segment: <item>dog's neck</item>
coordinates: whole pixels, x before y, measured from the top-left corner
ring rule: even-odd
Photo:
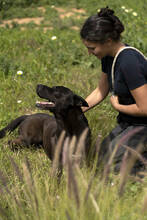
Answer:
[[[72,136],[74,135],[78,138],[82,133],[85,129],[89,127],[88,124],[88,122],[82,111],[80,107],[73,107],[75,108],[70,108],[66,114],[64,115],[57,114],[55,115],[57,123],[57,129],[59,134],[62,130],[65,130],[68,136]]]

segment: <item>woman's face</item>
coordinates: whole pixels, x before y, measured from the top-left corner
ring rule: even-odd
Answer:
[[[110,46],[109,41],[106,41],[106,42],[102,44],[103,43],[97,43],[89,41],[83,40],[84,45],[85,45],[88,50],[89,55],[90,54],[93,54],[95,56],[99,59],[101,59],[106,56],[109,55],[110,50]]]

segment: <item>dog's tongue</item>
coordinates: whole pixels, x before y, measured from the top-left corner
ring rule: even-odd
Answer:
[[[52,102],[48,102],[42,101],[44,102],[37,101],[36,104],[37,107],[39,107],[43,106],[41,107],[46,106],[47,107],[48,106],[49,107],[54,105],[54,103]]]
[[[47,104],[55,104],[52,102],[48,102],[42,101],[44,102],[37,101],[36,104],[46,105]]]
[[[37,102],[37,103],[42,105],[53,104],[53,102]]]

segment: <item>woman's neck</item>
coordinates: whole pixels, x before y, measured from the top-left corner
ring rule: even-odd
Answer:
[[[125,47],[125,44],[121,42],[116,42],[118,43],[113,43],[111,48],[110,55],[110,56],[115,57],[115,56],[119,50]]]

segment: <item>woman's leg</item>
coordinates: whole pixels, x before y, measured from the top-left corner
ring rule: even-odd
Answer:
[[[129,147],[133,149],[136,149],[139,144],[142,144],[142,155],[147,158],[147,127],[143,126],[129,126],[125,127],[121,126],[119,127],[117,126],[116,128],[112,130],[112,131],[104,140],[101,145],[100,160],[101,162],[105,157],[105,162],[107,162],[114,149],[117,144],[118,148],[114,158],[115,167],[115,171],[119,171],[121,165],[122,159],[126,150],[125,146]],[[141,168],[142,167],[144,167],[142,163],[139,161],[138,160],[134,167],[135,172]]]
[[[109,135],[105,137],[100,146],[100,151],[98,157],[98,167],[100,164],[104,164],[108,161],[109,155],[110,157],[111,152],[108,151],[110,151],[110,147],[112,144],[114,140],[116,140],[119,135],[120,134],[121,134],[126,127],[123,126],[119,124],[109,133]]]

